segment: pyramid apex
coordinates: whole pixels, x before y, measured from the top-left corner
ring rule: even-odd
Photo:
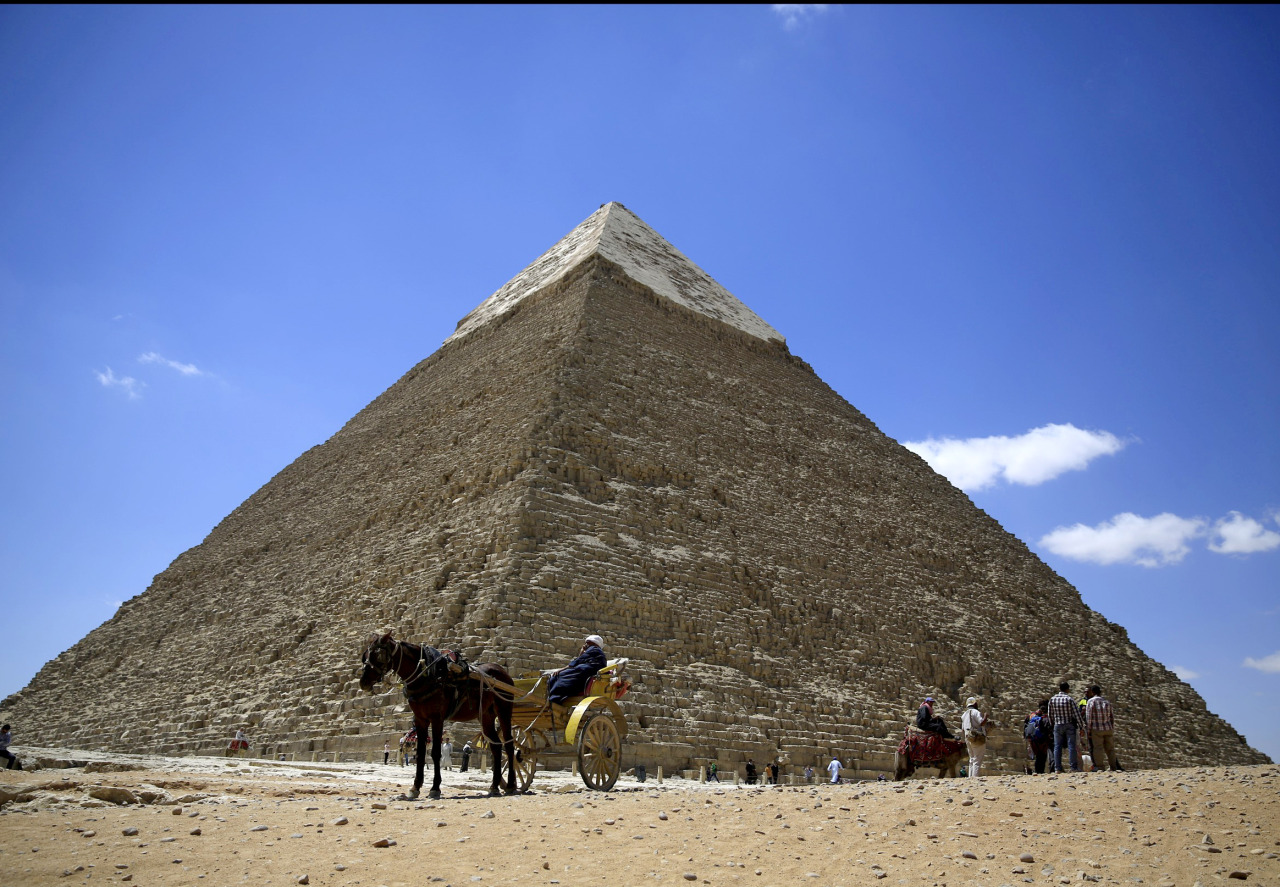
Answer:
[[[612,201],[606,203],[461,320],[446,344],[506,314],[517,303],[559,279],[593,255],[599,255],[622,268],[628,276],[664,298],[761,339],[785,343],[784,337],[620,202]]]

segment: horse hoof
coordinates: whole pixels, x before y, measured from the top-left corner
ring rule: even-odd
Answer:
[[[495,787],[490,789],[488,793],[488,797],[499,797],[503,794],[499,789]]]
[[[441,797],[441,791],[438,789],[432,789],[428,795],[429,799],[435,800],[439,800]]]

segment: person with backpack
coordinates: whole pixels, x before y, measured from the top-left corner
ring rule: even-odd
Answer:
[[[965,742],[969,752],[969,766],[968,773],[969,777],[979,777],[981,767],[986,748],[986,718],[977,707],[977,698],[970,696],[966,702],[966,709],[962,716],[961,720]]]
[[[1042,700],[1036,710],[1029,714],[1024,721],[1024,738],[1027,743],[1029,755],[1034,761],[1034,772],[1041,775],[1045,772],[1048,753],[1052,743],[1052,732],[1046,715],[1048,700]]]

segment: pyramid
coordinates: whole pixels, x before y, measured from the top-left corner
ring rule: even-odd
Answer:
[[[1101,683],[1116,709],[1118,750],[1128,767],[1267,762],[1188,686],[1082,601],[1077,591],[921,459],[888,437],[788,350],[784,337],[624,207],[607,203],[463,319],[452,336],[326,441],[300,455],[89,635],[48,664],[0,709],[29,744],[172,753],[220,753],[237,727],[247,728],[257,752],[365,757],[410,724],[398,690],[363,696],[357,686],[358,644],[378,626],[519,671],[563,665],[589,632],[605,636],[608,655],[629,657],[633,690],[623,701],[630,731],[623,764],[678,769],[716,760],[724,770],[778,757],[796,770],[834,753],[866,778],[889,770],[893,749],[924,694],[933,694],[954,724],[965,696],[977,695],[994,719],[987,768],[1022,771],[1021,720],[1062,678]]]

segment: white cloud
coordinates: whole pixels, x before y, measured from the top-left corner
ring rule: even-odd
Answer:
[[[185,364],[166,358],[155,352],[148,352],[139,356],[138,361],[144,364],[159,364],[170,368],[185,376],[200,376],[209,375],[192,364]]]
[[[997,436],[963,439],[945,438],[903,443],[905,447],[925,459],[932,468],[966,491],[984,489],[1001,478],[1010,483],[1033,486],[1052,479],[1068,471],[1084,469],[1095,457],[1117,453],[1127,443],[1107,431],[1087,431],[1068,424],[1047,424],[1016,437]]]
[[[1245,667],[1252,668],[1262,672],[1273,674],[1280,674],[1280,650],[1273,653],[1258,660],[1248,656],[1242,663]]]
[[[98,381],[105,387],[117,387],[123,390],[131,400],[140,398],[140,389],[146,385],[129,376],[117,377],[109,366],[104,372],[94,371]]]
[[[783,25],[786,30],[793,30],[816,15],[827,12],[829,4],[772,4],[772,10],[783,20]]]
[[[1147,519],[1131,513],[1122,513],[1093,528],[1080,524],[1055,529],[1040,540],[1040,545],[1057,555],[1077,560],[1101,564],[1130,563],[1148,567],[1163,566],[1181,561],[1189,551],[1188,541],[1204,533],[1207,522],[1200,518],[1188,519],[1167,512]]]
[[[1174,665],[1170,665],[1169,667],[1181,681],[1190,681],[1200,677],[1200,674],[1184,666]]]
[[[1236,511],[1231,511],[1226,518],[1220,519],[1214,524],[1209,548],[1215,552],[1225,554],[1245,554],[1268,551],[1280,547],[1280,533],[1267,529],[1259,522]]]

